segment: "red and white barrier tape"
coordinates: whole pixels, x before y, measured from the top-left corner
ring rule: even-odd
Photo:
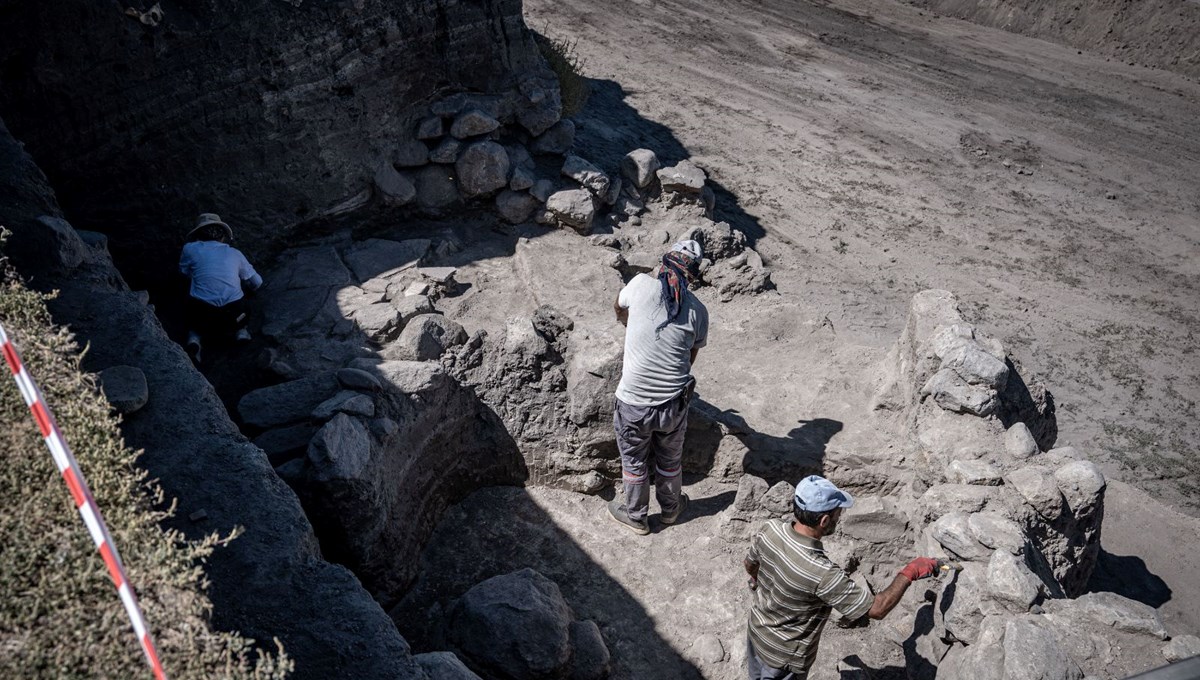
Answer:
[[[39,388],[29,375],[2,325],[0,325],[0,349],[23,397],[67,486],[81,516],[107,568],[156,679],[165,680],[166,676],[159,660],[157,651],[115,545],[76,460],[66,442]]]

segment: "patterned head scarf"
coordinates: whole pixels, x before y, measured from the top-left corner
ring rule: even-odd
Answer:
[[[658,275],[662,290],[662,301],[667,309],[667,319],[656,328],[656,334],[676,319],[682,307],[684,294],[692,283],[699,279],[699,267],[702,256],[702,249],[696,241],[683,241],[674,245],[671,250],[662,257],[662,266]]]

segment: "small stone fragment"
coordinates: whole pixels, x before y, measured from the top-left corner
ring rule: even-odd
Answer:
[[[470,198],[490,193],[507,185],[510,166],[509,158],[503,146],[491,141],[481,141],[470,144],[459,156],[455,164],[459,188],[464,196]]]
[[[691,195],[699,196],[705,184],[706,178],[704,171],[687,159],[672,167],[659,169],[656,173],[664,191],[671,191]]]
[[[1009,456],[1021,460],[1027,459],[1039,451],[1036,441],[1025,423],[1019,422],[1008,428],[1005,434],[1005,449]]]
[[[131,366],[120,365],[104,369],[99,375],[101,391],[115,410],[122,414],[131,414],[143,408],[148,400],[148,387],[145,375],[141,369]]]
[[[639,189],[643,189],[653,182],[661,166],[659,160],[653,151],[644,148],[631,151],[622,158],[620,166],[623,174],[628,179]]]
[[[460,114],[456,117],[451,126],[450,133],[453,137],[460,139],[487,134],[499,128],[500,124],[496,119],[477,109],[471,109]]]
[[[496,210],[504,220],[512,224],[519,224],[530,220],[541,203],[527,192],[506,190],[499,193],[496,198]]]
[[[951,483],[957,483],[975,485],[995,486],[1002,484],[1002,474],[998,468],[984,461],[974,460],[953,460],[947,468],[947,480]]]
[[[382,385],[376,377],[367,371],[355,368],[344,368],[337,371],[336,375],[339,383],[345,388],[369,391],[377,391],[382,389]]]
[[[692,649],[695,650],[697,657],[702,661],[709,664],[715,664],[724,661],[725,651],[720,639],[715,635],[711,633],[705,633],[695,640],[692,644]]]
[[[576,125],[569,119],[563,119],[556,123],[534,140],[529,149],[536,154],[547,154],[562,155],[567,153],[573,145],[576,132]]]
[[[596,208],[591,192],[584,189],[558,191],[548,197],[546,204],[546,209],[553,217],[582,234],[586,234],[590,231]]]
[[[418,139],[423,140],[438,138],[444,134],[444,125],[442,119],[437,116],[432,116],[424,119],[419,123],[416,135]]]
[[[452,137],[447,137],[431,152],[428,159],[434,163],[445,164],[452,164],[456,162],[459,152],[464,144],[461,141]]]

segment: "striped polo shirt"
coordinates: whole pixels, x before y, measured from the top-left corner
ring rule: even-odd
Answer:
[[[874,598],[849,578],[847,574],[827,557],[820,541],[795,533],[789,520],[773,520],[766,523],[753,539],[746,559],[759,565],[758,587],[754,592],[748,627],[750,641],[758,657],[772,668],[789,670],[803,679],[815,660],[820,636],[833,607],[850,620],[857,620],[868,614]]]

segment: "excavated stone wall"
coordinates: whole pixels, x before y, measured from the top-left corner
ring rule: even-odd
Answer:
[[[360,207],[373,199],[373,178],[380,169],[402,163],[406,144],[415,140],[417,117],[433,99],[458,91],[502,94],[537,134],[559,118],[557,87],[549,94],[536,84],[552,79],[523,20],[520,0],[490,0],[468,3],[451,0],[235,1],[136,3],[123,13],[125,5],[74,0],[54,4],[0,2],[0,24],[9,28],[0,46],[0,107],[15,136],[23,140],[56,189],[65,211],[78,227],[108,233],[118,262],[127,275],[168,273],[189,222],[200,211],[219,212],[235,226],[240,246],[256,255],[291,234],[295,226]]]
[[[338,678],[352,668],[354,677],[423,680],[427,679],[388,617],[349,570],[325,560],[298,498],[278,479],[262,450],[249,443],[232,422],[211,386],[165,333],[143,295],[128,289],[107,252],[103,235],[76,231],[61,218],[52,193],[42,174],[0,123],[0,224],[11,230],[13,247],[7,250],[19,271],[38,289],[60,291],[48,305],[57,323],[69,326],[87,348],[82,367],[95,373],[116,365],[135,367],[145,376],[147,398],[142,408],[124,417],[123,434],[131,447],[145,449],[139,462],[177,504],[171,527],[194,539],[216,531],[225,536],[240,527],[242,534],[214,552],[205,565],[214,609],[213,622],[218,628],[237,630],[267,646],[277,637],[296,664],[295,678]]]

